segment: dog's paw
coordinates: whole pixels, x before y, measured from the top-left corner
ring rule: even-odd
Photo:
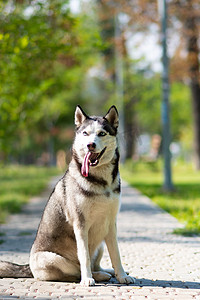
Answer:
[[[92,278],[84,278],[86,279],[82,279],[80,283],[82,286],[86,287],[90,286],[94,286],[95,284],[95,280]]]
[[[122,276],[118,276],[117,279],[120,283],[125,284],[134,284],[136,280],[135,279],[135,278],[130,276],[126,274]]]

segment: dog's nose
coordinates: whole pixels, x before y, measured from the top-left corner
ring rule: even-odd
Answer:
[[[94,143],[89,143],[87,146],[90,151],[94,150],[96,148],[96,144]]]

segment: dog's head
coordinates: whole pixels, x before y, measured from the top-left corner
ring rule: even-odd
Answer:
[[[84,112],[80,106],[77,106],[75,113],[75,117],[76,133],[74,144],[74,148],[78,157],[78,158],[82,165],[82,175],[87,177],[90,167],[95,167],[109,163],[113,159],[117,145],[117,139],[116,139],[119,120],[117,110],[115,106],[112,106],[104,117],[93,116],[89,116]]]

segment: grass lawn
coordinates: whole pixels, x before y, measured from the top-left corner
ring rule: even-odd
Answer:
[[[50,178],[55,175],[59,174],[58,169],[54,168],[50,168],[30,166],[1,166],[0,169],[0,223],[4,223],[9,213],[15,213],[19,212],[23,204],[27,203],[30,197],[37,195],[45,188]]]
[[[184,224],[186,228],[175,231],[175,233],[190,236],[200,234],[200,173],[194,170],[191,164],[179,163],[174,164],[173,169],[173,179],[175,186],[175,191],[171,193],[165,193],[162,189],[163,180],[162,171],[162,165],[160,161],[156,163],[135,163],[131,161],[127,161],[125,165],[121,166],[121,175],[123,179],[149,197],[162,208],[171,214]]]

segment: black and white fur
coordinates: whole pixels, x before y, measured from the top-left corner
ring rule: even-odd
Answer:
[[[121,263],[117,240],[116,229],[116,217],[119,209],[120,201],[120,179],[118,167],[119,161],[119,156],[117,140],[118,115],[116,107],[112,106],[104,117],[100,117],[94,116],[90,117],[86,115],[79,105],[77,107],[75,113],[76,134],[72,149],[72,158],[68,170],[63,177],[57,184],[51,195],[44,211],[30,255],[30,268],[33,275],[37,280],[77,281],[81,280],[82,286],[91,286],[95,284],[95,280],[100,281],[108,280],[114,274],[119,282],[128,284],[135,282],[134,278],[125,273]],[[84,158],[88,151],[101,154],[97,165],[90,165],[87,178],[83,176],[81,170]],[[100,261],[103,254],[103,244],[105,240],[114,270],[105,270],[100,267]],[[0,277],[6,277],[6,264],[2,270],[0,262]],[[28,270],[26,274],[31,274]]]

